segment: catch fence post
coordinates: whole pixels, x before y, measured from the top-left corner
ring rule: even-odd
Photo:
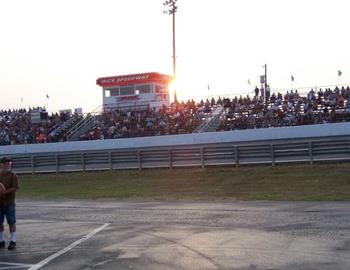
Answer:
[[[86,168],[85,167],[85,157],[84,153],[81,153],[81,158],[82,166],[82,170],[84,173]]]
[[[169,169],[172,169],[173,168],[172,163],[172,154],[171,149],[168,149],[168,157],[169,165]]]
[[[138,169],[141,170],[142,170],[142,162],[141,151],[139,150],[137,151],[138,165]]]
[[[109,150],[108,155],[109,167],[111,171],[113,170],[112,157],[112,152],[110,151]]]
[[[270,146],[271,158],[272,166],[275,166],[275,157],[274,150],[274,146],[272,143]]]
[[[31,157],[31,164],[32,170],[32,174],[35,174],[35,157],[33,154]]]
[[[238,146],[234,146],[234,150],[235,160],[235,164],[237,168],[239,165],[239,151]]]
[[[55,156],[56,173],[59,173],[59,156],[57,153]]]
[[[310,165],[313,165],[313,152],[312,145],[312,141],[310,141],[309,144],[309,151]]]
[[[200,148],[201,163],[201,167],[204,168],[205,167],[204,152],[204,148],[202,145]]]

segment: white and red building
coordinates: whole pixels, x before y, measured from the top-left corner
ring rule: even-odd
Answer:
[[[103,91],[103,110],[106,111],[114,109],[129,110],[138,110],[147,108],[147,107],[159,109],[163,104],[169,107],[170,103],[168,86],[172,79],[170,76],[154,72],[144,73],[98,78],[96,84],[102,87]]]

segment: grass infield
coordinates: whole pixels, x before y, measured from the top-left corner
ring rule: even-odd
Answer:
[[[133,170],[51,174],[19,175],[21,187],[17,194],[18,198],[55,198],[88,199],[108,198],[134,200],[292,200],[319,201],[350,200],[350,163],[345,163],[335,164],[299,165],[263,166],[222,167],[200,168],[154,169],[146,169],[141,171]]]

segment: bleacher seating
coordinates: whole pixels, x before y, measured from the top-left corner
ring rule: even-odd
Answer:
[[[73,116],[65,113],[54,113],[49,116],[45,120],[38,124],[33,124],[31,120],[31,114],[34,112],[45,112],[44,108],[39,107],[35,108],[12,110],[0,110],[0,145],[26,144],[54,142],[65,141],[65,134],[56,132],[59,128],[61,126]]]
[[[220,98],[196,102],[192,100],[172,103],[169,107],[164,106],[158,111],[152,109],[123,111],[119,110],[107,111],[100,113],[88,114],[84,117],[80,115],[72,115],[65,113],[53,113],[42,124],[32,125],[30,116],[32,112],[45,111],[45,108],[39,108],[0,111],[0,145],[23,144],[55,142],[60,142],[70,140],[91,140],[125,138],[148,136],[155,136],[198,132],[234,130],[317,124],[339,122],[350,122],[350,87],[336,87],[332,90],[328,88],[315,90],[311,89],[306,95],[300,95],[297,90],[288,91],[283,95],[279,92],[273,93],[265,100],[261,91],[254,91],[255,95],[251,97]]]

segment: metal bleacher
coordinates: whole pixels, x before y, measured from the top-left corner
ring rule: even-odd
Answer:
[[[103,105],[99,106],[94,110],[86,115],[85,118],[80,119],[80,121],[76,122],[74,126],[67,132],[67,140],[70,141],[74,141],[78,140],[80,136],[89,130],[94,126],[96,118],[96,116],[101,114],[102,112],[102,106]]]
[[[51,136],[54,137],[61,137],[63,133],[66,133],[70,131],[76,124],[77,123],[83,119],[83,116],[81,115],[73,115],[73,116],[63,123],[55,128],[51,131]]]
[[[211,132],[212,132],[216,131],[220,124],[220,117],[224,110],[224,107],[221,105],[216,105],[216,106],[212,112],[206,116],[202,123],[194,130],[194,133]]]

